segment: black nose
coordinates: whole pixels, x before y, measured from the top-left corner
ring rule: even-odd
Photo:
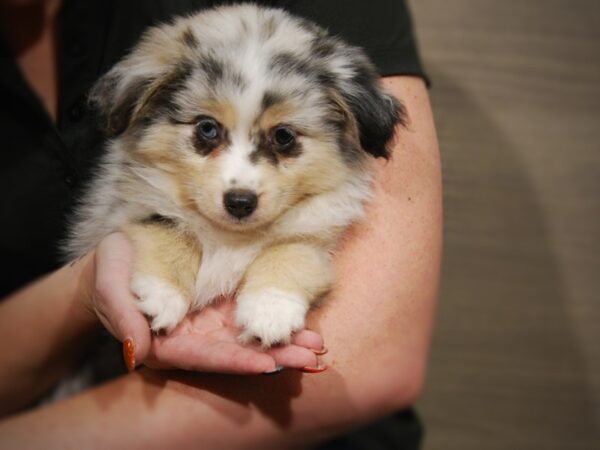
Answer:
[[[231,215],[239,219],[249,216],[256,209],[258,200],[257,196],[253,191],[240,189],[238,190],[232,190],[225,193],[223,202],[226,209]]]

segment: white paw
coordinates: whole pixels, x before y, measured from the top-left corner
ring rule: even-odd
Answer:
[[[163,279],[149,275],[137,274],[132,278],[131,285],[131,289],[138,298],[138,308],[147,316],[151,319],[151,329],[156,332],[163,330],[169,332],[175,328],[182,320],[186,315],[189,309],[189,303],[172,284]]]
[[[237,300],[236,324],[243,329],[239,339],[243,342],[248,342],[258,338],[264,347],[269,347],[277,343],[289,343],[293,332],[304,327],[305,316],[308,309],[308,301],[301,295],[276,289],[268,289],[257,292],[240,295]]]

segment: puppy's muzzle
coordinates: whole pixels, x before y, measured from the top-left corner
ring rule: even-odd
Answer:
[[[249,190],[235,189],[237,190],[230,190],[224,194],[223,202],[225,208],[230,215],[238,219],[244,218],[252,214],[256,208],[258,203],[258,197],[253,191]]]

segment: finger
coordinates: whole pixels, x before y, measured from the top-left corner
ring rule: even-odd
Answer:
[[[267,354],[273,357],[278,365],[288,368],[301,369],[307,367],[319,367],[319,360],[317,355],[312,351],[304,347],[293,345],[285,345],[287,346],[273,347],[267,350]]]
[[[139,365],[147,358],[150,348],[151,334],[147,320],[136,306],[136,299],[129,288],[133,259],[133,249],[126,236],[121,233],[116,233],[108,236],[100,243],[96,251],[96,280],[94,300],[94,307],[101,321],[114,336],[124,343],[124,348],[134,365]]]
[[[327,351],[324,345],[323,339],[321,335],[313,331],[305,329],[294,334],[292,340],[292,344],[310,349],[317,354],[323,354]]]
[[[162,370],[171,369],[177,369],[177,367],[161,362],[157,360],[153,357],[152,352],[150,352],[150,355],[146,358],[143,365],[152,369],[158,369]]]
[[[154,359],[164,365],[187,370],[236,374],[258,374],[272,372],[277,369],[277,363],[272,356],[255,349],[242,346],[236,342],[216,341],[205,339],[197,335],[172,336],[158,337],[153,340],[151,353]]]

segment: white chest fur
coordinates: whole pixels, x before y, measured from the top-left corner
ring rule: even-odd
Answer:
[[[262,245],[258,244],[235,247],[211,243],[203,243],[202,258],[196,281],[196,296],[193,304],[193,308],[201,308],[209,303],[219,296],[231,294],[235,291],[248,266],[260,252]]]

